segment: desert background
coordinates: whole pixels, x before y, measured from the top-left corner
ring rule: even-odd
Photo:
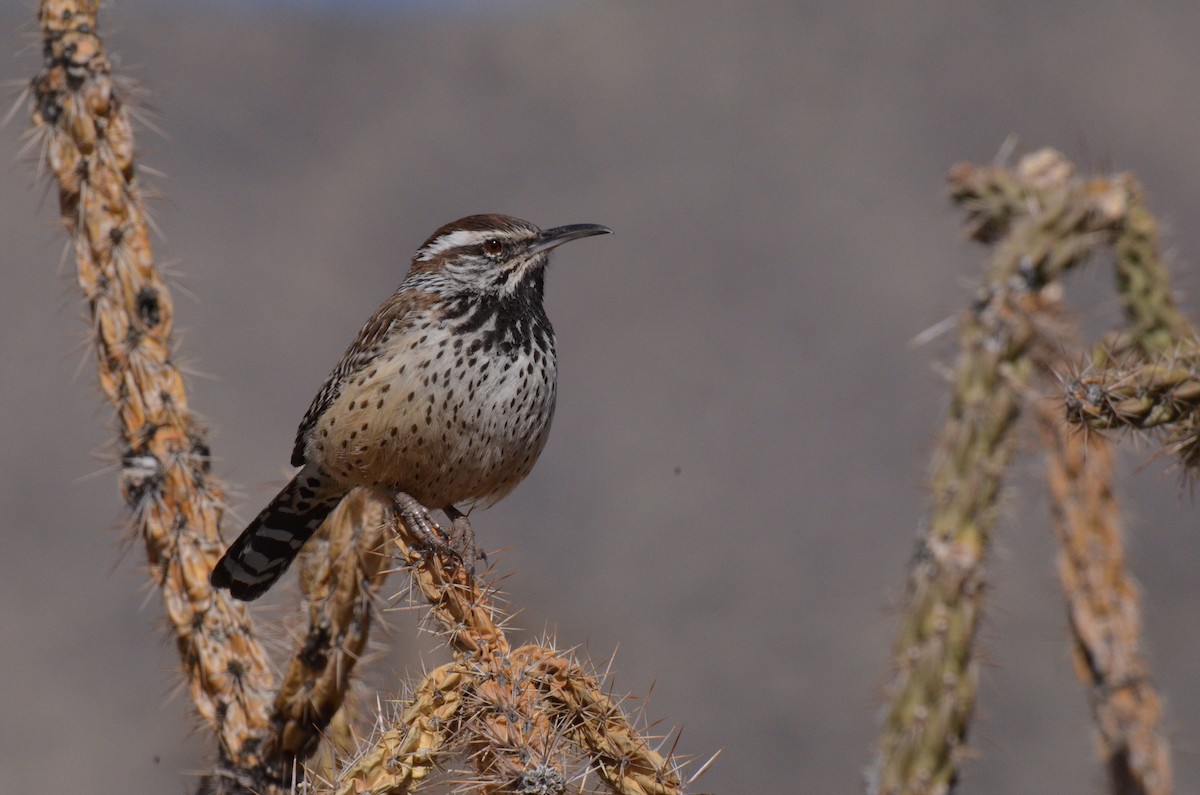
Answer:
[[[701,757],[725,749],[696,790],[725,793],[856,792],[871,754],[908,557],[926,505],[921,481],[947,392],[932,365],[949,359],[952,335],[916,349],[907,341],[964,306],[987,253],[962,239],[959,216],[944,198],[944,173],[957,160],[989,161],[1011,134],[1022,151],[1050,144],[1088,168],[1136,171],[1164,225],[1183,305],[1198,319],[1200,236],[1200,7],[1193,3],[1126,4],[655,2],[194,3],[117,0],[104,9],[101,29],[122,73],[140,81],[160,135],[140,127],[140,163],[159,170],[156,255],[177,273],[178,357],[209,377],[190,380],[190,402],[209,424],[217,471],[231,484],[237,517],[250,518],[284,481],[294,430],[315,392],[364,319],[398,284],[414,249],[440,224],[475,211],[512,213],[545,226],[596,221],[617,233],[560,250],[549,274],[547,305],[559,335],[559,405],[548,448],[526,483],[473,522],[530,634],[548,629],[602,661],[617,648],[615,689],[652,694],[647,714],[684,728],[679,751]],[[125,513],[107,451],[111,413],[101,405],[53,196],[19,153],[28,115],[22,108],[0,133],[0,516],[0,792],[187,792],[215,749],[193,720],[139,545],[121,545]],[[1102,793],[1086,696],[1073,675],[1037,458],[1029,456],[1010,487],[989,568],[992,587],[982,639],[986,662],[962,793]],[[1132,567],[1144,588],[1147,654],[1167,702],[1178,793],[1200,793],[1200,508],[1167,462],[1129,444],[1122,459]],[[390,614],[367,672],[369,691],[394,692],[401,677],[437,656],[410,610]],[[0,5],[0,72],[14,101],[40,64],[28,1]],[[1100,329],[1116,314],[1104,262],[1070,279],[1074,300]],[[258,615],[282,625],[292,586]]]

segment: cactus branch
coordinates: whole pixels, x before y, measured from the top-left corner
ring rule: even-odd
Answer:
[[[427,600],[431,617],[456,659],[427,676],[398,716],[383,717],[377,736],[365,749],[340,766],[343,772],[327,791],[345,795],[362,791],[402,793],[430,775],[440,760],[457,751],[467,753],[474,769],[464,783],[483,792],[562,792],[572,778],[567,766],[575,756],[583,755],[610,791],[624,795],[679,795],[684,791],[675,760],[654,750],[647,739],[579,663],[544,645],[530,644],[513,650],[501,624],[506,620],[490,592],[452,556],[429,549],[423,534],[411,530],[398,513],[394,526],[397,555],[408,565],[415,591]]]
[[[43,0],[37,8],[46,64],[32,85],[34,131],[43,138],[44,164],[57,185],[61,215],[72,243],[79,283],[91,314],[100,387],[117,412],[122,490],[145,548],[152,578],[161,591],[196,710],[218,735],[224,764],[250,769],[260,762],[259,750],[268,730],[269,694],[274,688],[272,673],[244,606],[209,588],[208,575],[223,549],[218,530],[223,513],[223,489],[210,470],[210,458],[204,432],[189,413],[182,375],[171,359],[172,298],[153,261],[138,169],[135,163],[130,112],[97,32],[96,0]]]
[[[983,604],[983,564],[995,524],[997,499],[1013,453],[1013,427],[1021,411],[1041,347],[1053,339],[1059,276],[1088,258],[1099,245],[1111,244],[1129,201],[1128,186],[1121,182],[1087,183],[1074,179],[1073,168],[1056,152],[1045,150],[1024,157],[1014,169],[957,165],[950,174],[951,198],[967,211],[967,234],[995,249],[975,305],[960,317],[959,352],[954,371],[951,407],[938,441],[930,483],[933,501],[927,527],[918,543],[909,574],[906,611],[894,648],[890,699],[873,763],[868,772],[868,791],[874,795],[941,795],[950,791],[957,779],[976,696],[977,660],[975,641]]]
[[[335,713],[343,706],[356,664],[365,650],[375,597],[384,580],[383,571],[390,558],[383,548],[390,531],[390,518],[383,505],[362,489],[351,492],[325,522],[317,538],[310,540],[304,551],[301,586],[308,602],[308,626],[302,642],[289,663],[274,700],[272,723],[277,729],[263,751],[268,763],[281,770],[289,770],[294,760],[308,758]]]
[[[1111,792],[1121,795],[1168,795],[1172,790],[1172,773],[1169,744],[1161,724],[1162,705],[1140,650],[1141,612],[1137,587],[1127,570],[1119,508],[1112,491],[1113,459],[1110,443],[1100,437],[1086,438],[1068,426],[1051,402],[1043,402],[1038,423],[1048,455],[1047,472],[1054,530],[1060,546],[1058,570],[1066,598],[1077,674],[1087,688],[1097,731],[1098,749],[1109,775]]]
[[[1092,429],[1126,429],[1145,430],[1174,426],[1194,415],[1200,407],[1200,378],[1190,364],[1176,359],[1162,363],[1138,363],[1128,367],[1109,369],[1099,376],[1089,376],[1074,380],[1067,387],[1066,399],[1067,419]]]

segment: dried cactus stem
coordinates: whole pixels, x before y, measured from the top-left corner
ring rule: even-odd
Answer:
[[[1066,415],[1069,420],[1095,430],[1116,429],[1148,430],[1153,429],[1170,429],[1193,417],[1200,409],[1200,376],[1191,362],[1174,357],[1170,361],[1143,363],[1124,368],[1112,367],[1100,376],[1083,377],[1070,383],[1066,391]]]
[[[566,781],[563,760],[559,755],[556,741],[558,734],[549,711],[544,708],[535,673],[535,664],[545,651],[538,646],[524,646],[503,657],[492,657],[491,663],[474,670],[469,685],[469,714],[462,731],[475,771],[474,785],[482,792],[497,795],[508,792],[543,792],[548,795],[565,791]]]
[[[438,623],[459,664],[471,674],[464,684],[466,704],[456,739],[463,742],[476,769],[472,785],[486,792],[507,792],[536,766],[548,776],[565,782],[567,776],[552,760],[553,728],[540,706],[521,655],[514,654],[500,625],[489,593],[454,557],[439,550],[431,550],[420,529],[398,519],[396,523],[398,554],[411,568],[413,583],[430,604],[430,616]]]
[[[681,795],[683,787],[672,759],[655,752],[598,682],[574,662],[541,645],[531,644],[513,650],[501,626],[503,617],[492,601],[492,595],[452,556],[430,548],[424,533],[409,528],[396,510],[395,539],[399,557],[408,564],[415,589],[428,601],[431,616],[457,659],[427,675],[398,719],[381,719],[381,730],[364,753],[342,765],[342,773],[328,791],[346,795],[368,792],[404,793],[429,776],[442,758],[465,748],[475,772],[461,784],[486,793],[560,793],[568,788],[567,763],[584,755],[611,791],[628,795]]]
[[[1110,791],[1124,795],[1169,795],[1173,788],[1169,743],[1161,726],[1161,702],[1140,651],[1141,613],[1137,588],[1127,570],[1119,511],[1112,489],[1113,461],[1111,448],[1106,440],[1073,432],[1049,402],[1040,410],[1039,425],[1048,454],[1047,473],[1054,529],[1060,545],[1058,571],[1066,598],[1077,674],[1088,690],[1097,732],[1098,748],[1110,778]]]
[[[614,699],[603,691],[598,680],[589,674],[577,663],[543,649],[530,649],[530,658],[536,660],[539,671],[538,680],[548,702],[553,706],[556,719],[576,742],[590,753],[594,767],[610,790],[621,795],[678,795],[684,789],[678,770],[671,760],[651,748],[645,737],[635,729]]]
[[[277,728],[264,749],[264,764],[280,771],[290,771],[295,761],[309,757],[329,723],[345,701],[357,662],[366,648],[374,600],[384,580],[384,566],[391,560],[383,548],[391,534],[390,517],[382,504],[362,489],[352,491],[328,517],[317,537],[305,546],[300,584],[308,602],[308,625],[303,642],[289,663],[274,701],[272,724]]]
[[[496,656],[506,656],[510,650],[509,643],[497,621],[497,615],[486,588],[450,554],[443,550],[431,550],[424,534],[420,528],[410,528],[401,518],[401,511],[397,510],[394,524],[396,552],[409,568],[414,586],[428,602],[432,619],[440,626],[450,648],[459,660],[465,662],[486,660]]]
[[[1047,404],[1042,406],[1040,427],[1049,455],[1047,473],[1055,533],[1060,543],[1059,572],[1067,600],[1077,673],[1088,688],[1100,754],[1105,763],[1111,791],[1123,795],[1167,795],[1174,790],[1170,746],[1162,727],[1162,704],[1140,649],[1141,615],[1137,587],[1127,569],[1118,507],[1112,490],[1113,464],[1111,445],[1105,439],[1073,433]],[[1132,178],[1125,178],[1131,198],[1114,245],[1116,286],[1127,321],[1118,345],[1101,346],[1092,354],[1095,365],[1110,368],[1101,378],[1080,379],[1068,387],[1066,419],[1089,427],[1160,428],[1172,441],[1186,466],[1196,461],[1196,409],[1200,401],[1200,384],[1195,376],[1197,350],[1195,329],[1172,300],[1169,271],[1162,260],[1157,223],[1142,201],[1141,192]],[[1113,369],[1113,362],[1132,356],[1136,360]]]
[[[867,782],[871,795],[939,795],[949,792],[956,780],[975,701],[977,668],[975,641],[983,604],[983,563],[995,523],[996,503],[1013,451],[1012,431],[1033,373],[1036,348],[1052,323],[1059,277],[1113,238],[1129,202],[1128,186],[1116,181],[1084,185],[1073,177],[1073,167],[1055,151],[1045,150],[1024,157],[1014,169],[957,165],[950,174],[951,198],[967,210],[967,234],[996,248],[974,309],[962,316],[951,407],[938,441],[931,478],[932,504],[929,521],[911,564],[904,617],[894,648],[888,707]]]
[[[91,312],[100,387],[118,414],[122,493],[133,510],[155,583],[160,587],[197,711],[219,735],[224,763],[239,769],[254,768],[268,726],[266,694],[273,688],[271,671],[243,607],[210,590],[207,577],[221,550],[217,528],[222,515],[222,489],[209,470],[209,454],[203,433],[189,414],[182,377],[171,361],[172,301],[153,261],[135,164],[131,118],[97,32],[97,3],[92,0],[43,0],[37,8],[46,64],[32,84],[34,134],[42,137],[44,162],[56,182],[63,221],[72,240],[79,282]]]
[[[438,756],[457,731],[466,675],[457,663],[448,663],[429,673],[418,686],[394,728],[385,728],[370,748],[353,761],[343,770],[333,791],[340,795],[360,795],[367,792],[376,795],[404,795],[433,772]]]

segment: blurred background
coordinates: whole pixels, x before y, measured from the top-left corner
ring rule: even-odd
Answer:
[[[1052,144],[1086,167],[1135,170],[1165,226],[1182,300],[1194,317],[1200,205],[1200,7],[1189,2],[1128,5],[719,2],[191,3],[117,0],[100,21],[121,73],[141,81],[163,136],[140,128],[140,163],[160,170],[156,255],[177,273],[178,357],[209,376],[189,383],[240,518],[252,516],[284,480],[294,431],[309,401],[364,319],[400,281],[413,251],[440,224],[471,212],[508,212],[544,225],[603,222],[618,234],[560,251],[549,275],[547,305],[559,334],[561,375],[556,425],[538,468],[508,500],[474,519],[525,627],[604,660],[617,648],[615,688],[653,694],[646,714],[683,727],[681,753],[722,756],[695,789],[720,792],[856,792],[871,750],[909,553],[926,504],[921,482],[946,393],[931,365],[949,358],[949,336],[920,349],[906,342],[964,305],[986,254],[963,240],[942,183],[955,160],[989,161],[1012,133],[1026,150]],[[0,484],[5,552],[0,557],[0,791],[186,792],[214,749],[207,731],[196,731],[138,545],[122,553],[123,506],[105,453],[111,417],[99,398],[53,198],[19,153],[25,110],[1,132]],[[1011,486],[989,569],[992,588],[982,640],[986,664],[964,793],[1102,793],[1085,694],[1073,677],[1037,458],[1029,455]],[[1149,660],[1166,697],[1179,793],[1200,793],[1200,544],[1195,503],[1167,464],[1129,446],[1123,468],[1132,565],[1144,589]],[[386,693],[425,659],[439,660],[410,611],[391,614],[367,680]],[[0,6],[0,49],[14,98],[38,67],[30,1]],[[1070,288],[1098,326],[1116,313],[1103,264],[1073,278]],[[286,593],[258,614],[285,639]]]

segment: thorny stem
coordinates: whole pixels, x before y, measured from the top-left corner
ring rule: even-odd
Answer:
[[[205,435],[188,410],[183,378],[171,359],[172,299],[153,261],[134,150],[130,113],[97,31],[97,0],[43,0],[37,9],[46,65],[32,83],[34,133],[41,138],[43,161],[58,186],[60,212],[72,242],[78,278],[92,317],[100,388],[117,411],[122,491],[132,509],[138,534],[143,538],[153,580],[159,586],[197,711],[218,736],[223,763],[242,771],[259,765],[261,744],[268,733],[268,695],[274,688],[272,672],[243,605],[209,588],[208,575],[223,549],[218,531],[223,512],[223,492],[212,472]]]
[[[587,674],[581,665],[551,648],[532,644],[513,650],[501,626],[503,617],[486,588],[451,557],[429,549],[422,535],[395,521],[397,554],[408,564],[415,589],[430,604],[430,611],[456,658],[427,676],[397,718],[385,719],[376,737],[356,758],[343,762],[342,773],[327,791],[345,795],[362,792],[405,793],[431,773],[438,761],[456,750],[466,750],[476,769],[470,784],[487,792],[525,792],[535,785],[560,793],[570,779],[565,765],[571,755],[583,753],[611,791],[623,795],[680,795],[684,790],[675,761],[655,751],[611,697],[604,693],[598,679]]]
[[[303,640],[290,662],[274,700],[273,725],[277,728],[263,754],[280,770],[289,769],[296,758],[303,760],[312,753],[327,726],[346,699],[357,662],[365,650],[377,592],[384,581],[383,570],[391,558],[383,548],[390,534],[390,518],[383,505],[365,490],[353,490],[324,523],[317,537],[310,540],[303,551],[301,587],[308,603],[308,625]]]
[[[975,641],[983,604],[983,564],[996,519],[996,502],[1015,447],[1012,432],[1034,372],[1036,349],[1054,334],[1039,327],[1057,301],[1057,279],[1113,237],[1129,198],[1126,184],[1081,185],[1062,156],[1047,150],[1027,156],[1012,170],[959,165],[950,173],[951,197],[968,211],[968,233],[995,249],[976,304],[960,318],[959,352],[954,371],[951,407],[940,436],[930,481],[932,500],[929,520],[911,564],[904,618],[894,646],[890,701],[868,780],[871,795],[943,795],[956,783],[976,696],[977,660]]]
[[[1068,387],[1066,397],[1067,419],[1097,430],[1118,428],[1144,430],[1176,425],[1194,414],[1200,407],[1200,376],[1194,368],[1179,361],[1177,357],[1167,363],[1137,363],[1131,367],[1109,370],[1099,376],[1086,376],[1073,381]]]
[[[1170,275],[1160,251],[1158,224],[1145,205],[1140,189],[1129,177],[1131,202],[1123,218],[1115,245],[1116,290],[1122,302],[1127,324],[1125,349],[1135,351],[1144,358],[1169,355],[1172,351],[1196,349],[1196,334],[1191,322],[1179,309],[1171,295]]]
[[[1039,413],[1039,425],[1047,453],[1047,473],[1054,531],[1060,545],[1058,571],[1067,601],[1076,672],[1088,691],[1097,732],[1098,745],[1114,795],[1168,795],[1172,790],[1172,773],[1169,743],[1162,729],[1162,705],[1140,650],[1141,612],[1137,587],[1127,569],[1120,513],[1112,488],[1114,469],[1111,445],[1099,436],[1088,437],[1068,427],[1053,401],[1043,401]]]

